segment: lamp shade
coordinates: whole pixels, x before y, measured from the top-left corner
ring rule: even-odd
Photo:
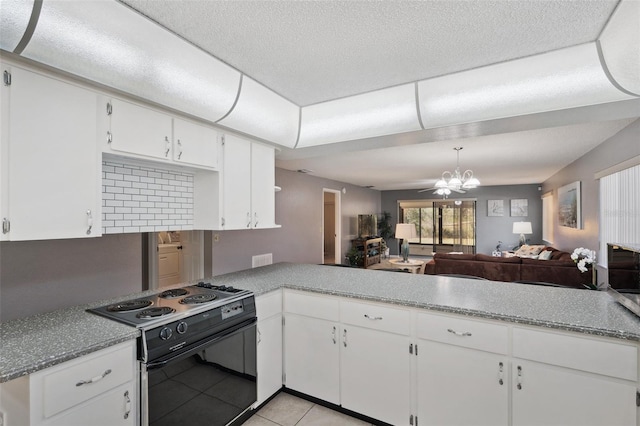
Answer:
[[[514,222],[513,225],[513,233],[518,234],[532,234],[532,227],[531,222]]]
[[[417,236],[415,225],[413,224],[397,223],[395,230],[395,239],[409,239],[416,238]]]

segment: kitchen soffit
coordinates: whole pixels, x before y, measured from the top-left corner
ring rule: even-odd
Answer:
[[[358,1],[227,1],[119,0],[300,106],[326,101],[541,53],[596,40],[619,0],[576,1],[554,0],[516,1]]]

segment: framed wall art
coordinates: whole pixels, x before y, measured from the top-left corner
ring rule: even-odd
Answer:
[[[581,181],[577,181],[564,186],[563,186],[558,189],[558,213],[559,225],[572,228],[581,229],[582,227],[581,214]]]
[[[528,216],[528,199],[512,199],[510,203],[510,212],[512,217],[524,217]]]
[[[493,216],[497,217],[505,215],[504,214],[504,204],[503,200],[488,200],[488,203],[487,216]]]

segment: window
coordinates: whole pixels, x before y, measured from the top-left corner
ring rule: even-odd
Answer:
[[[405,223],[414,223],[419,236],[409,241],[410,243],[434,246],[432,250],[444,252],[457,251],[468,253],[475,253],[475,228],[476,219],[475,208],[476,204],[475,200],[459,201],[448,200],[444,201],[405,201],[399,203],[400,211],[400,220]]]
[[[595,176],[600,178],[600,216],[599,237],[600,243],[598,264],[607,267],[607,243],[625,243],[636,244],[640,243],[640,165],[636,165],[610,174]]]

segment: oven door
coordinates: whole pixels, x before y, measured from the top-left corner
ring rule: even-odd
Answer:
[[[161,425],[220,426],[227,425],[247,410],[255,403],[257,396],[256,369],[256,322],[255,318],[229,330],[205,340],[167,358],[141,365],[141,403],[142,425],[157,426]]]

